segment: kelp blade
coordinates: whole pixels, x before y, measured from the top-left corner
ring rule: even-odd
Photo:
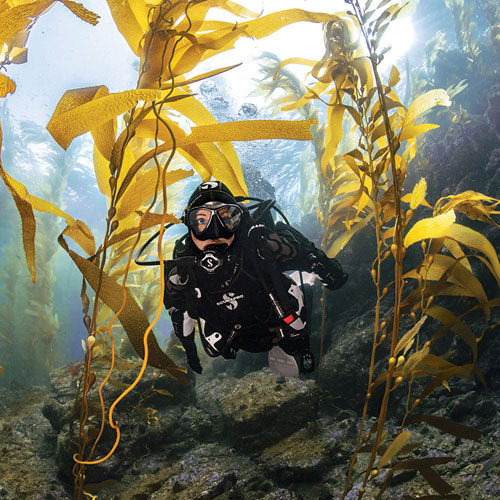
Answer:
[[[125,288],[126,301],[122,311],[118,317],[132,345],[140,357],[144,359],[143,335],[149,326],[149,322],[131,294]],[[165,369],[182,384],[187,385],[183,370],[176,365],[160,348],[154,335],[151,331],[148,337],[148,347],[149,351],[148,364],[159,369]],[[124,292],[121,286],[102,271],[102,275],[99,293],[102,300],[116,313],[122,306]],[[91,286],[96,291],[99,285],[101,271],[96,265],[70,250],[62,235],[57,240],[70,256]]]

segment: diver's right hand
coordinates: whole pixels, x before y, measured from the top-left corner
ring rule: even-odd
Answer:
[[[197,349],[194,340],[194,333],[192,336],[184,339],[184,347],[186,354],[186,356],[189,367],[197,373],[200,374],[202,373],[202,367],[197,353]]]
[[[189,367],[197,373],[200,374],[202,373],[202,367],[199,359],[197,355],[196,354],[196,358],[193,358],[189,356],[187,358],[188,363]]]

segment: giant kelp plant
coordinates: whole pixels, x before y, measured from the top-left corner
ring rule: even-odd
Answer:
[[[394,474],[409,469],[417,470],[442,498],[447,498],[453,488],[431,467],[449,462],[453,457],[411,457],[411,453],[419,444],[410,442],[411,434],[406,428],[412,423],[425,422],[459,437],[478,439],[480,432],[441,417],[419,413],[419,406],[423,398],[455,376],[467,379],[474,375],[483,380],[476,366],[478,343],[490,327],[491,309],[500,305],[499,298],[490,299],[474,273],[471,260],[481,261],[500,284],[500,267],[496,251],[482,234],[456,222],[456,212],[461,212],[471,219],[497,225],[492,218],[500,201],[473,191],[469,191],[437,200],[431,218],[412,221],[418,207],[427,206],[425,180],[421,179],[410,194],[403,194],[407,170],[417,147],[416,136],[437,126],[418,122],[419,117],[436,105],[450,105],[449,96],[442,90],[433,90],[416,98],[406,109],[394,90],[400,78],[398,69],[393,66],[387,84],[381,81],[379,66],[387,49],[381,49],[381,36],[402,11],[399,3],[386,0],[379,2],[367,1],[363,7],[357,0],[345,0],[351,10],[325,25],[326,52],[321,60],[310,64],[317,83],[298,101],[283,108],[288,110],[315,99],[323,101],[328,107],[328,126],[318,174],[320,187],[319,208],[324,229],[324,247],[330,256],[335,256],[357,231],[369,225],[374,227],[376,235],[376,256],[372,263],[371,278],[377,293],[372,352],[366,398],[361,420],[358,443],[352,458],[342,499],[353,489],[354,474],[363,473],[363,481],[358,493],[360,499],[370,490],[370,497],[381,498]],[[453,364],[448,353],[433,352],[433,345],[449,330],[470,348],[471,362],[464,365]],[[391,393],[399,388],[406,388],[404,416],[392,442],[388,442],[387,413]],[[440,296],[463,296],[477,299],[475,305],[457,315],[438,301]],[[347,152],[340,149],[346,115],[351,118],[358,138],[357,147]],[[370,403],[378,386],[383,388],[375,424],[367,430],[365,425]],[[483,330],[474,334],[463,318],[478,310],[483,310],[485,322]],[[443,325],[427,338],[422,326],[429,316]],[[421,243],[423,259],[412,269],[416,257],[407,256],[407,250],[417,242]],[[375,374],[376,359],[389,342],[385,371]],[[381,304],[384,299],[393,301],[391,313],[381,318]],[[386,473],[378,492],[371,485],[382,469]],[[411,316],[414,326],[404,333],[405,315]],[[387,261],[393,261],[393,273],[387,278]],[[417,379],[426,378],[429,382],[423,386]],[[360,453],[368,453],[368,459],[360,460]]]
[[[125,2],[109,0],[108,4],[117,26],[140,61],[137,89],[110,95],[105,86],[70,90],[62,97],[47,127],[58,144],[65,149],[77,135],[90,131],[94,139],[94,164],[98,187],[108,200],[104,242],[97,248],[90,228],[50,203],[30,194],[25,186],[11,177],[1,168],[0,173],[15,202],[21,216],[23,244],[32,281],[36,280],[35,245],[36,222],[33,210],[48,212],[64,218],[68,226],[57,239],[81,271],[84,279],[81,291],[84,319],[88,332],[85,361],[77,403],[79,414],[78,452],[75,456],[75,499],[84,497],[85,467],[105,461],[115,450],[120,438],[119,424],[113,414],[117,404],[135,387],[148,363],[166,371],[180,382],[185,383],[184,373],[160,349],[152,331],[161,311],[164,285],[162,264],[156,278],[160,283],[155,316],[151,324],[129,288],[128,276],[135,271],[130,261],[136,245],[145,238],[148,229],[160,225],[158,259],[163,263],[162,236],[165,223],[179,221],[169,211],[167,189],[194,172],[173,166],[174,155],[179,154],[206,180],[213,176],[225,182],[235,194],[245,194],[245,185],[239,162],[230,141],[277,138],[306,140],[312,138],[309,131],[312,121],[262,121],[218,123],[190,92],[189,84],[231,69],[225,68],[192,77],[186,76],[204,59],[233,47],[235,41],[242,36],[264,37],[285,25],[299,21],[325,22],[332,19],[331,15],[310,13],[296,9],[274,14],[239,24],[206,19],[207,13],[216,6],[240,17],[258,17],[244,8],[227,0],[159,1],[148,4],[140,0]],[[23,62],[27,34],[38,18],[53,4],[54,0],[39,0],[29,3],[15,0],[2,3],[0,35],[7,48],[4,66],[12,62]],[[101,391],[112,375],[116,360],[112,330],[116,321],[120,322],[134,347],[144,360],[136,379],[106,411]],[[98,393],[101,410],[100,425],[89,430],[89,393],[98,379],[92,363],[108,346],[109,367],[99,386]],[[106,424],[106,412],[109,425],[116,433],[115,445],[96,460],[94,455]],[[98,16],[70,0],[60,0],[79,17],[93,24],[97,22]],[[15,90],[14,82],[1,74],[2,97]],[[66,240],[69,236],[89,257],[84,257],[71,248]],[[186,118],[193,125],[188,135],[179,125]],[[87,294],[87,283],[94,289],[93,306]],[[101,324],[110,313],[112,318],[105,327]]]

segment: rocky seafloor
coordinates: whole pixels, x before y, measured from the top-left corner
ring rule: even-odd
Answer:
[[[222,370],[219,359],[210,366],[204,357],[205,375],[196,379],[191,373],[189,387],[180,386],[168,376],[150,368],[134,391],[119,404],[115,416],[120,424],[121,438],[117,451],[105,463],[85,468],[87,498],[118,500],[224,500],[323,500],[340,498],[356,436],[359,419],[353,399],[363,400],[356,379],[364,374],[354,371],[347,379],[344,372],[346,362],[353,369],[362,365],[369,323],[366,316],[356,319],[347,325],[351,329],[345,342],[333,342],[323,360],[319,391],[317,376],[286,380],[265,367],[248,367],[250,361],[263,364],[263,358],[245,355]],[[18,389],[0,389],[0,500],[47,500],[72,498],[72,460],[78,431],[74,409],[78,378],[74,367],[65,367],[52,373],[50,388]],[[469,500],[498,500],[500,496],[500,455],[497,444],[500,437],[498,386],[494,384],[489,392],[473,382],[463,381],[437,391],[426,404],[425,410],[480,429],[483,433],[478,441],[460,439],[423,424],[409,426],[413,442],[421,443],[413,456],[454,457],[449,463],[433,467],[454,489],[446,496],[428,498],[461,498]],[[404,471],[394,476],[383,498],[404,499],[436,494],[420,474],[414,471]],[[115,385],[107,386],[104,395],[108,405],[136,375],[137,368],[127,368],[118,372]],[[114,431],[107,425],[94,457],[103,456],[114,443]],[[349,499],[356,499],[366,455],[360,455]],[[371,484],[364,498],[373,499],[384,478],[383,470]],[[94,390],[90,396],[91,426],[99,423]],[[396,429],[399,404],[396,397],[390,428]],[[367,427],[375,421],[370,416]]]

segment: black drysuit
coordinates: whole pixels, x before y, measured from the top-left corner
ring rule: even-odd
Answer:
[[[178,258],[169,262],[166,268],[166,287],[164,303],[171,316],[175,332],[185,348],[189,360],[191,355],[197,359],[194,341],[194,320],[199,318],[201,325],[201,339],[207,352],[213,356],[233,357],[238,349],[254,352],[268,351],[276,344],[289,354],[298,354],[306,347],[304,296],[300,288],[284,271],[290,270],[317,271],[320,279],[326,276],[328,288],[337,288],[343,285],[347,277],[335,259],[330,259],[292,227],[278,222],[275,231],[261,225],[253,225],[247,221],[236,233],[233,243],[221,251],[219,247],[210,247],[203,252],[199,251],[188,235],[182,249],[175,252]]]

